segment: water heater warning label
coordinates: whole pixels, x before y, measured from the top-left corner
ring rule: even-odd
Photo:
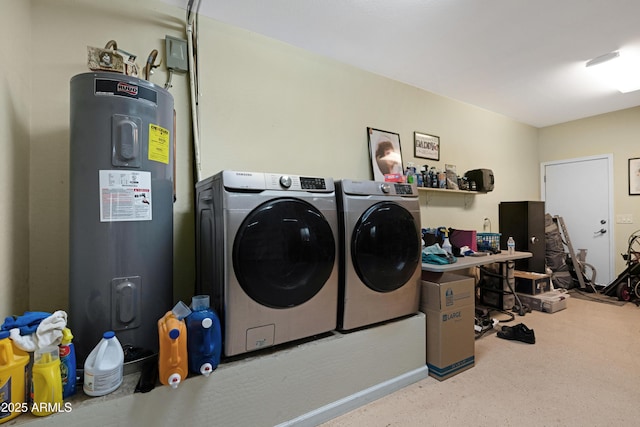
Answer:
[[[149,123],[149,144],[148,159],[154,161],[160,162],[165,164],[169,164],[170,158],[170,135],[169,130],[163,128],[157,125]]]
[[[99,170],[100,198],[100,222],[129,221],[152,221],[151,172],[116,170]]]

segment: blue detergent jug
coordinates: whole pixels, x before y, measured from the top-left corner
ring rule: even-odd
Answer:
[[[186,318],[187,330],[188,363],[189,369],[192,373],[208,376],[212,371],[216,369],[219,363],[221,355],[221,330],[219,318],[216,314],[210,307],[208,295],[197,295],[192,298],[192,313]]]
[[[69,328],[65,327],[62,331],[63,335],[61,343],[59,346],[59,354],[61,366],[61,375],[63,395],[63,399],[70,397],[76,393],[76,377],[77,373],[75,348],[72,342],[73,336]]]

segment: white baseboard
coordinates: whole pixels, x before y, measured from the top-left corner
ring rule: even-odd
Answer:
[[[428,376],[428,366],[420,368],[376,385],[322,407],[291,420],[278,425],[275,427],[313,427],[344,414],[376,400],[423,379]]]

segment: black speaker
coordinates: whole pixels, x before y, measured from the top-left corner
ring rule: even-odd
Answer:
[[[545,203],[541,201],[516,201],[512,202],[499,202],[499,217],[500,247],[507,248],[507,240],[510,236],[514,238],[516,251],[530,252],[534,255],[530,258],[515,260],[516,270],[540,273],[545,273],[546,242],[545,237]]]
[[[492,170],[488,169],[476,169],[465,172],[465,176],[470,183],[472,181],[476,183],[476,191],[483,192],[491,192],[494,188],[494,176]]]

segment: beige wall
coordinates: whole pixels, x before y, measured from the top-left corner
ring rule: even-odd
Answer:
[[[0,143],[2,150],[0,157],[0,193],[2,197],[0,208],[0,318],[15,313],[20,314],[28,308],[29,289],[28,285],[29,271],[29,232],[28,215],[29,189],[29,141],[30,103],[29,96],[31,88],[30,55],[31,32],[30,25],[30,2],[20,0],[3,0],[0,15],[0,37],[3,41],[0,45]]]
[[[201,22],[201,72],[204,76],[200,106],[203,119],[202,175],[206,177],[223,169],[233,169],[325,175],[336,178],[371,179],[366,128],[371,127],[399,133],[404,161],[443,168],[445,164],[454,164],[461,173],[474,168],[491,168],[496,175],[496,190],[486,195],[469,196],[453,194],[443,196],[424,193],[421,197],[423,226],[448,226],[482,230],[484,216],[491,218],[494,232],[498,227],[498,203],[503,200],[539,200],[537,149],[537,130],[494,113],[446,98],[324,58],[280,42],[204,18]],[[441,137],[440,162],[413,158],[413,131],[429,133]],[[515,175],[519,185],[513,185]]]
[[[460,172],[475,168],[493,168],[497,182],[495,191],[486,195],[421,195],[423,225],[481,229],[484,217],[490,217],[497,232],[497,206],[500,200],[538,199],[537,130],[494,113],[441,97],[301,50],[203,17],[200,21],[202,178],[224,169],[233,169],[312,174],[343,178],[367,179],[371,177],[365,128],[369,126],[400,133],[404,160],[443,167],[445,163],[455,164]],[[10,228],[22,227],[26,231],[25,216],[29,214],[29,262],[22,260],[23,284],[29,271],[29,310],[66,309],[68,304],[68,193],[69,79],[76,74],[86,72],[86,45],[100,46],[115,38],[121,48],[138,55],[140,65],[154,47],[162,53],[165,35],[184,38],[185,11],[154,0],[105,2],[101,0],[31,0],[32,16],[24,20],[32,39],[19,79],[32,87],[30,99],[24,101],[33,111],[18,115],[21,121],[31,120],[29,162],[24,155],[22,171],[29,169],[29,210],[24,191],[13,191],[12,197],[22,198],[23,206],[16,222],[8,221]],[[174,276],[176,299],[190,299],[195,277],[194,253],[193,188],[187,75],[174,75],[172,92],[178,117],[177,139],[179,147],[177,168],[178,200],[175,206]],[[440,162],[414,160],[412,143],[414,130],[439,135],[442,147]],[[150,81],[164,86],[167,74],[161,66]],[[14,283],[0,284],[2,292],[16,292]],[[512,176],[523,176],[516,186],[512,185]],[[13,311],[25,309],[24,303]],[[27,246],[23,243],[24,259]]]
[[[616,214],[632,214],[635,224],[614,224],[614,230],[615,276],[624,270],[624,259],[617,254],[627,253],[627,244],[629,236],[640,228],[640,196],[628,196],[628,159],[640,157],[639,137],[640,133],[640,107],[628,109],[539,129],[539,144],[540,162],[545,162],[566,159],[613,153],[613,164],[614,218],[610,219],[613,223]]]

